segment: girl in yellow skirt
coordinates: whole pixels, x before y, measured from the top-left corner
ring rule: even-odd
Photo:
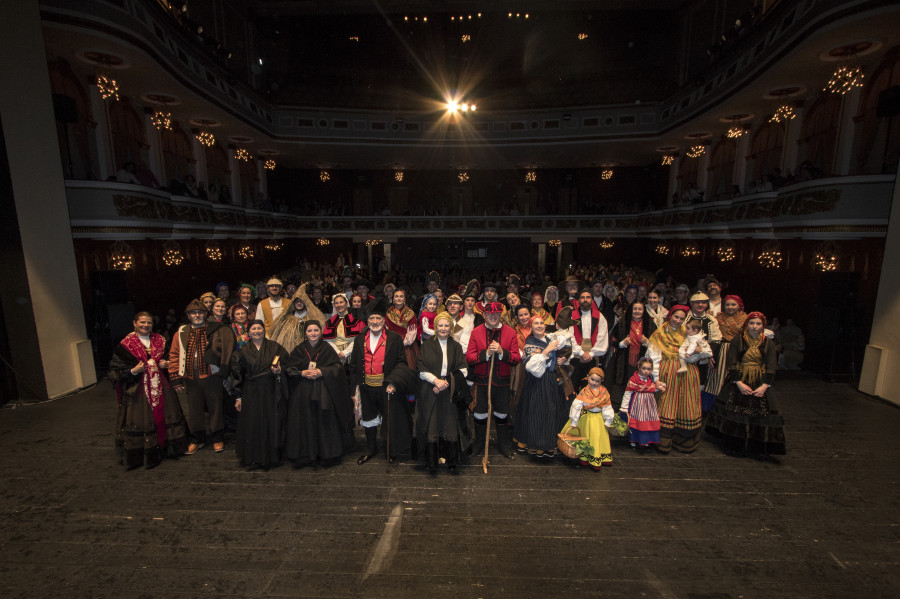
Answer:
[[[568,420],[562,430],[564,434],[570,427],[577,426],[584,440],[573,443],[580,465],[592,467],[596,472],[603,466],[612,466],[612,460],[610,440],[606,427],[611,424],[615,416],[608,391],[602,386],[604,371],[598,367],[593,367],[585,378],[588,383],[578,394],[572,403]]]

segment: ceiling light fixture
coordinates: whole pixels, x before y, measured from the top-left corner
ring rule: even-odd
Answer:
[[[860,66],[853,67],[841,66],[832,75],[823,91],[827,92],[836,93],[843,95],[849,92],[856,87],[862,87],[864,75]]]
[[[796,115],[792,106],[788,105],[783,105],[776,109],[776,110],[770,118],[768,122],[782,123],[794,119]]]

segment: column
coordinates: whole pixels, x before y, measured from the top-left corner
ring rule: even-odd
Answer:
[[[860,375],[859,391],[881,397],[900,406],[900,327],[896,326],[900,313],[900,303],[896,300],[900,292],[900,270],[893,268],[882,268],[877,295],[873,313],[874,317],[869,342],[866,348]],[[884,257],[897,256],[900,252],[900,210],[895,209],[891,211],[884,251]],[[900,168],[894,184],[893,206],[900,206]]]
[[[268,198],[267,176],[267,172],[265,168],[265,159],[256,159],[255,162],[256,162],[259,184],[259,191],[264,197]]]
[[[152,112],[144,115],[145,134],[149,145],[148,154],[148,162],[147,166],[151,172],[155,175],[163,186],[166,180],[163,166],[164,162],[162,158],[162,143],[160,131],[151,123],[152,116]]]
[[[387,266],[389,270],[392,268],[392,243],[385,242],[383,245],[383,251]]]
[[[23,399],[34,396],[38,399],[56,398],[96,382],[91,344],[87,337],[54,115],[38,0],[4,3],[0,23],[0,66],[9,84],[0,87],[0,206],[0,272],[4,272],[4,283],[0,288],[0,306],[11,351],[12,364],[24,381],[16,383]],[[104,111],[96,111],[98,122],[104,119]]]
[[[798,141],[804,116],[804,112],[803,108],[795,108],[796,118],[785,122],[785,133],[781,167],[782,173],[789,169],[796,174],[798,150]]]
[[[732,181],[733,185],[738,185],[743,193],[746,184],[747,162],[747,156],[749,149],[751,134],[748,132],[738,138],[736,145],[734,167]]]
[[[244,205],[241,187],[240,167],[240,163],[234,156],[233,148],[227,148],[229,155],[228,159],[229,163],[231,183],[231,196],[232,204],[240,206]]]
[[[855,87],[842,98],[839,126],[835,147],[835,153],[833,171],[835,175],[848,175],[850,172],[856,126],[854,117],[858,112],[861,99],[861,88]]]
[[[367,267],[370,278],[374,278],[373,275],[374,271],[373,270],[373,245],[366,243],[367,255]]]
[[[99,180],[104,181],[110,176],[116,174],[117,168],[114,164],[114,155],[112,147],[112,140],[109,122],[109,115],[107,102],[102,99],[95,84],[87,85],[91,103],[92,112],[96,120],[96,125],[93,129],[97,148],[97,157],[96,174]]]
[[[538,264],[538,273],[542,275],[546,274],[547,245],[546,243],[538,243],[538,256],[537,260]]]
[[[556,257],[556,269],[555,278],[559,278],[562,272],[562,260],[564,244],[560,244],[560,245],[556,247],[557,254]],[[561,294],[565,293],[565,289],[560,291]]]
[[[678,192],[678,173],[680,168],[681,156],[676,156],[669,168],[669,177],[668,194],[666,198],[666,207],[673,207],[672,196]]]
[[[203,182],[204,186],[208,188],[209,183],[205,150],[205,146],[201,144],[195,135],[191,135],[192,146],[192,150],[195,158],[193,174],[197,182]]]
[[[706,150],[703,155],[699,158],[697,189],[704,192],[704,196],[705,200],[710,200],[710,192],[707,188],[712,146],[706,146]]]

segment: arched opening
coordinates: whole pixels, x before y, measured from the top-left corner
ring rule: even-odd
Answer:
[[[736,150],[736,140],[723,136],[715,146],[711,155],[710,160],[708,182],[708,196],[710,200],[720,200],[732,197],[732,187]]]
[[[87,92],[65,60],[58,59],[50,62],[48,67],[53,100],[57,134],[64,177],[71,179],[94,179],[98,176],[94,168],[96,152],[93,142],[93,129],[95,125]]]
[[[900,85],[900,45],[889,51],[882,62],[873,72],[870,83],[864,87],[859,112],[855,119],[857,127],[856,159],[853,174],[895,173],[900,153],[900,119],[896,116],[888,118],[878,118],[877,109],[880,94],[889,87]]]
[[[834,93],[821,93],[816,99],[805,114],[798,143],[798,164],[809,163],[817,170],[823,173],[832,173],[838,135],[842,96]]]

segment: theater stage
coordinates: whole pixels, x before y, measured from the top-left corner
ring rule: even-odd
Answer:
[[[355,458],[328,470],[278,468],[268,472],[241,470],[230,443],[222,455],[208,449],[150,470],[123,471],[113,460],[114,392],[107,383],[72,397],[45,404],[0,410],[0,594],[4,597],[426,597],[652,597],[693,599],[779,597],[897,597],[900,592],[900,410],[855,392],[852,388],[798,375],[775,383],[787,421],[788,455],[778,464],[729,457],[708,441],[693,455],[638,454],[626,447],[614,447],[615,467],[599,473],[521,458],[510,462],[497,455],[487,476],[475,465],[432,477],[406,462],[387,470],[383,460],[357,467]]]

